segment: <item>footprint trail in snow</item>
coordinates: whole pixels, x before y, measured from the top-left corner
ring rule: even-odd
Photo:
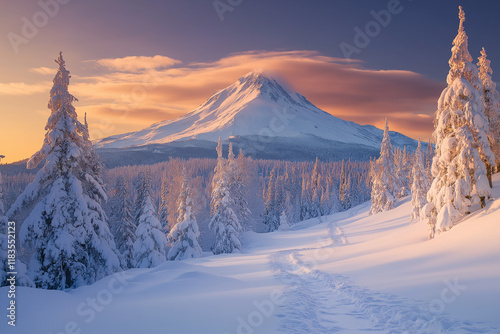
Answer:
[[[396,334],[411,333],[451,333],[455,334],[470,333],[497,333],[498,329],[493,329],[482,323],[466,322],[459,321],[446,314],[434,314],[428,308],[428,304],[385,293],[381,293],[353,284],[348,278],[341,275],[330,274],[317,269],[317,261],[328,257],[337,247],[347,244],[348,241],[341,228],[334,221],[329,223],[327,236],[318,242],[318,247],[287,250],[274,253],[270,257],[270,265],[276,276],[284,284],[286,304],[280,307],[276,315],[281,321],[280,331],[287,334],[356,333],[392,333]],[[304,260],[301,251],[312,251],[313,255]],[[320,221],[325,222],[323,216]]]

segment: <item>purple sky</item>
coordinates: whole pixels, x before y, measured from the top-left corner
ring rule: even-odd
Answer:
[[[254,67],[261,67],[275,71],[319,107],[337,116],[364,124],[381,126],[385,114],[389,116],[393,129],[415,137],[427,138],[432,129],[432,114],[447,74],[451,44],[458,27],[458,3],[463,6],[467,16],[466,27],[471,55],[476,59],[483,45],[492,63],[493,70],[500,67],[500,45],[497,34],[500,29],[500,22],[497,18],[500,6],[497,1],[457,1],[403,0],[399,1],[263,0],[221,0],[217,4],[226,4],[226,11],[217,13],[212,0],[149,0],[143,1],[121,0],[53,0],[40,2],[51,5],[44,10],[38,1],[18,0],[3,2],[0,13],[0,30],[3,37],[0,68],[0,100],[2,121],[0,125],[0,153],[8,156],[4,162],[26,158],[41,146],[47,114],[46,105],[57,54],[61,49],[73,76],[70,89],[80,100],[75,106],[80,115],[88,113],[94,138],[107,135],[140,129],[156,121],[172,118],[193,109],[218,89],[223,88]],[[130,111],[126,119],[117,119],[110,106],[116,98],[127,94],[144,79],[144,70],[137,65],[141,62],[155,68],[160,84],[149,91],[148,97],[127,107]],[[372,36],[351,57],[357,62],[349,63],[338,59],[346,57],[340,45],[355,45],[355,28],[375,27],[372,11],[378,13],[389,8],[394,11],[387,25],[371,32]],[[116,67],[128,61],[132,63],[127,67]],[[152,57],[157,55],[161,58],[124,58],[129,57]]]

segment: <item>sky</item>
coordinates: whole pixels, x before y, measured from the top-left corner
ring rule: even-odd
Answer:
[[[432,132],[437,99],[445,86],[451,47],[458,28],[458,5],[462,5],[466,14],[465,28],[469,39],[469,50],[476,63],[481,47],[485,47],[494,72],[493,79],[499,81],[494,68],[500,68],[499,19],[500,3],[496,1],[410,0],[144,0],[15,0],[0,3],[0,154],[5,155],[4,163],[18,161],[29,157],[41,147],[49,112],[47,105],[58,53],[62,51],[72,77],[69,89],[79,100],[74,105],[81,119],[86,112],[93,139],[142,129],[155,122],[175,118],[193,110],[216,91],[224,88],[255,68],[278,76],[320,108],[340,118],[381,127],[387,116],[390,128],[417,139],[427,140]]]

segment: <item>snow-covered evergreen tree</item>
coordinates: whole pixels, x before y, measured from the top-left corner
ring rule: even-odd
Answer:
[[[340,175],[339,194],[339,198],[341,205],[344,210],[346,210],[352,207],[351,198],[351,186],[350,175],[347,173],[344,160],[342,160]]]
[[[162,174],[161,183],[160,200],[159,211],[159,219],[162,231],[167,235],[169,234],[170,228],[168,220],[168,202],[169,188],[169,184],[166,173]]]
[[[386,118],[383,140],[381,146],[380,156],[372,165],[372,190],[371,195],[372,203],[369,214],[375,214],[383,211],[392,209],[398,201],[399,183],[394,164],[394,154],[389,135],[388,122]]]
[[[457,223],[470,209],[471,205],[481,200],[482,206],[491,193],[491,188],[489,187],[485,162],[494,165],[494,156],[490,148],[487,136],[488,128],[488,122],[485,116],[483,100],[478,90],[482,87],[478,75],[478,68],[471,63],[472,59],[468,50],[468,39],[464,29],[465,14],[460,6],[460,23],[458,33],[453,42],[452,55],[449,61],[450,69],[447,79],[448,87],[444,89],[438,101],[438,108],[436,113],[435,130],[433,134],[436,144],[436,151],[433,159],[432,172],[434,179],[427,195],[428,203],[425,208],[425,212],[428,216],[428,223],[430,228],[429,237],[433,239],[435,231],[447,231]]]
[[[23,244],[32,254],[29,266],[29,274],[37,287],[60,290],[77,287],[83,284],[89,284],[120,269],[120,263],[116,248],[101,203],[107,199],[100,173],[100,163],[89,140],[88,127],[79,121],[72,102],[77,100],[68,91],[70,76],[61,53],[56,61],[59,67],[53,82],[48,107],[51,111],[46,127],[46,135],[42,148],[28,160],[28,168],[34,168],[45,159],[45,165],[37,173],[34,180],[17,199],[7,214],[21,226],[20,238]]]
[[[330,190],[329,191],[330,198],[329,205],[330,210],[327,212],[324,213],[326,214],[333,214],[341,211],[342,207],[341,203],[339,199],[339,190],[336,186],[334,181],[332,179],[328,184]]]
[[[114,217],[116,225],[115,235],[114,236],[116,245],[121,255],[122,268],[136,268],[136,263],[133,252],[133,246],[136,239],[135,231],[137,227],[135,225],[130,211],[131,207],[129,192],[124,176],[119,176],[116,181],[115,190],[116,196],[115,197],[116,204],[114,210]]]
[[[184,169],[182,179],[181,191],[178,200],[178,215],[177,222],[168,235],[167,239],[170,249],[167,256],[168,260],[182,260],[188,258],[193,258],[200,257],[202,253],[201,247],[198,242],[198,238],[200,234],[197,222],[194,213],[194,209],[188,177],[186,169]]]
[[[491,61],[487,57],[486,51],[483,46],[478,64],[479,68],[479,77],[482,83],[482,89],[481,91],[484,103],[485,115],[488,120],[489,126],[488,137],[491,149],[495,155],[495,163],[497,168],[500,167],[500,96],[496,88],[496,83],[492,80],[491,75],[493,72],[491,68]],[[494,170],[496,166],[490,166],[487,162],[487,169],[490,186],[492,186],[491,181],[491,174]]]
[[[327,184],[325,188],[322,191],[320,203],[320,207],[321,215],[325,215],[330,214],[331,208],[330,186]]]
[[[301,199],[301,220],[306,220],[312,217],[311,206],[312,208],[312,196],[310,188],[310,180],[307,178],[305,172],[302,177]]]
[[[425,167],[427,174],[429,182],[433,179],[432,174],[432,162],[434,154],[434,150],[433,145],[431,140],[429,140],[427,146],[427,148],[425,158]]]
[[[242,161],[243,157],[241,157],[237,160],[234,155],[233,150],[232,143],[230,143],[229,148],[227,165],[230,181],[230,190],[231,196],[234,202],[233,210],[237,215],[241,225],[242,224],[249,219],[251,212],[248,206],[248,202],[246,198],[245,191],[245,187],[242,169],[238,161]],[[242,153],[240,150],[240,156]]]
[[[278,220],[281,213],[285,209],[286,195],[285,186],[284,175],[278,175],[276,180],[275,187],[275,198],[277,214]]]
[[[322,186],[321,182],[322,176],[319,169],[319,160],[317,156],[311,177],[311,184],[310,182],[312,196],[311,203],[310,211],[311,217],[317,217],[321,216],[321,204]]]
[[[300,202],[301,188],[300,179],[295,166],[293,166],[285,171],[284,180],[284,187],[285,191],[284,198],[284,203],[283,208],[290,224],[296,223],[300,221],[301,204]]]
[[[300,202],[298,197],[297,196],[294,200],[291,194],[292,193],[287,193],[286,195],[284,207],[284,211],[287,217],[290,215],[291,218],[288,219],[289,223],[292,224],[298,222],[300,219],[300,213],[298,209],[299,207],[300,209]]]
[[[419,140],[417,149],[415,153],[415,160],[412,171],[413,178],[413,182],[411,187],[412,201],[412,210],[411,217],[412,221],[417,221],[426,217],[422,212],[423,207],[427,204],[427,193],[429,189],[429,182],[427,174],[425,169],[423,156],[420,142]]]
[[[269,183],[268,181],[267,191],[265,199],[265,211],[263,215],[264,220],[264,224],[266,227],[267,232],[271,232],[277,230],[279,226],[279,205],[278,205],[276,192],[277,180],[276,169],[272,169],[270,174]]]
[[[290,226],[289,227],[289,222],[285,211],[283,211],[280,216],[280,221],[279,230],[282,231],[286,231],[288,230]]]
[[[219,180],[223,178],[227,178],[227,162],[224,158],[222,152],[223,148],[221,138],[219,137],[216,149],[217,155],[217,162],[212,179],[211,185],[212,193],[213,195],[213,190],[218,186]],[[214,215],[215,211],[216,200],[212,195],[210,206],[211,210],[211,214]]]
[[[217,146],[218,162],[214,171],[214,175],[212,181],[212,195],[211,202],[213,215],[208,227],[214,232],[216,241],[213,250],[214,254],[227,253],[231,253],[242,248],[240,238],[241,227],[236,214],[232,208],[234,203],[231,197],[229,186],[229,177],[226,164],[222,156],[222,144],[220,138]]]
[[[406,147],[402,150],[398,147],[395,151],[394,157],[395,157],[396,174],[399,183],[398,187],[400,190],[397,197],[401,198],[410,194],[411,188],[411,159]]]
[[[167,242],[166,237],[161,230],[161,226],[159,221],[155,216],[155,209],[151,197],[151,190],[149,173],[141,172],[138,178],[136,194],[137,192],[135,220],[136,229],[135,234],[137,238],[133,246],[134,257],[138,268],[150,268],[155,267],[166,261],[165,250]]]

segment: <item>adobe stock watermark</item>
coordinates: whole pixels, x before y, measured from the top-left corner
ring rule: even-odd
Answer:
[[[81,325],[83,323],[88,324],[94,321],[98,313],[102,312],[113,300],[115,296],[122,293],[128,285],[128,280],[134,276],[127,276],[126,271],[113,274],[105,288],[99,290],[94,297],[87,297],[85,301],[79,304],[76,309],[76,315],[80,316],[80,321],[68,321],[64,326],[63,330],[55,333],[51,332],[48,334],[79,334],[83,333]]]
[[[8,222],[7,227],[8,228],[7,235],[7,263],[3,264],[8,271],[6,280],[8,284],[7,296],[9,300],[7,311],[8,325],[15,327],[16,325],[16,288],[17,276],[16,261],[17,257],[16,244],[16,222]]]
[[[249,313],[246,317],[238,316],[237,319],[238,324],[236,328],[236,334],[253,334],[257,328],[261,327],[264,323],[266,319],[270,318],[274,313],[278,307],[284,305],[286,301],[283,291],[280,289],[275,289],[271,291],[269,298],[261,301],[254,300],[253,305],[255,309]],[[228,331],[223,334],[230,334]]]
[[[393,16],[401,13],[404,8],[400,1],[401,0],[389,0],[387,4],[387,9],[383,9],[377,12],[373,10],[370,11],[370,15],[374,18],[364,25],[363,29],[358,26],[354,27],[355,36],[354,35],[352,44],[344,42],[340,42],[339,46],[343,54],[345,59],[351,59],[353,54],[360,54],[371,42],[375,38],[381,33],[382,29],[388,27],[392,20]],[[413,0],[407,0],[411,2]]]
[[[235,8],[243,3],[243,0],[214,0],[212,4],[221,22],[224,21],[224,14],[227,12],[233,12]]]
[[[453,283],[448,280],[444,280],[445,287],[441,290],[440,297],[432,300],[430,302],[428,305],[428,309],[431,313],[436,314],[440,314],[444,312],[446,308],[446,305],[450,304],[456,301],[459,296],[467,289],[467,286],[458,284],[458,278],[455,278]]]
[[[18,54],[20,51],[19,47],[24,44],[25,45],[39,34],[39,29],[44,27],[49,23],[50,19],[55,17],[60,12],[60,6],[68,4],[71,0],[39,0],[38,4],[41,9],[37,11],[29,18],[25,16],[21,17],[21,25],[20,34],[11,31],[6,35],[14,52]]]

